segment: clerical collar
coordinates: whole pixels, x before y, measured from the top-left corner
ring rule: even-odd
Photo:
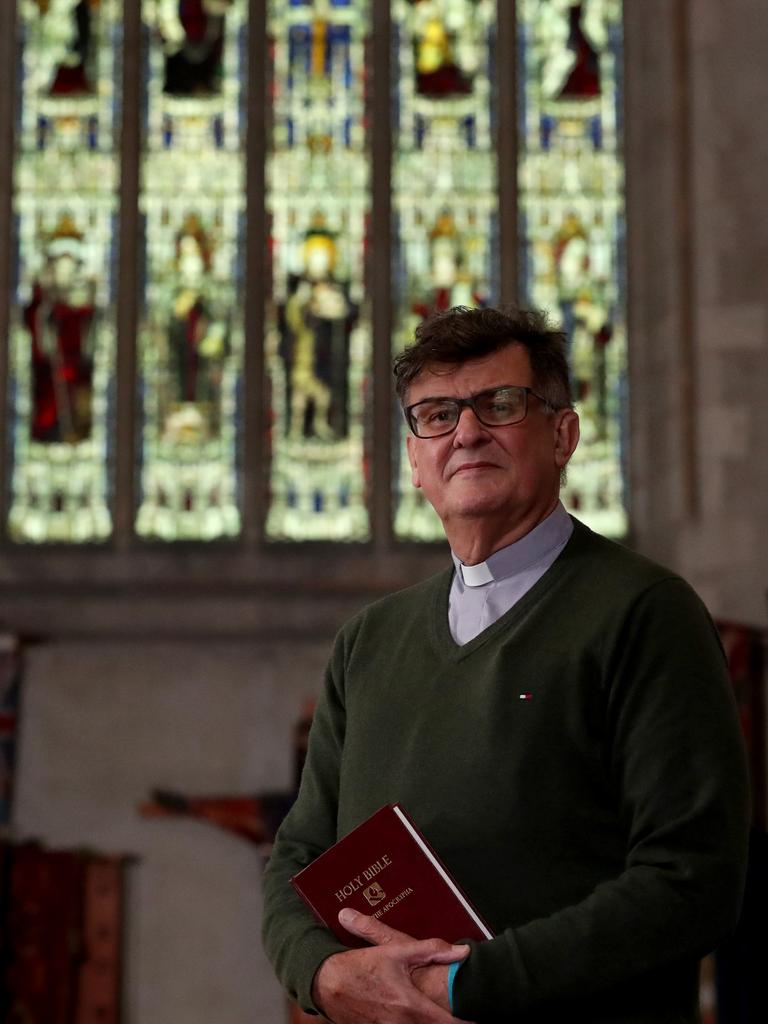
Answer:
[[[464,565],[454,552],[452,555],[455,567],[465,586],[472,588],[479,587],[515,574],[520,572],[544,558],[552,549],[563,545],[572,532],[573,524],[562,503],[558,503],[552,513],[527,534],[518,540],[494,553],[486,561],[473,565]]]

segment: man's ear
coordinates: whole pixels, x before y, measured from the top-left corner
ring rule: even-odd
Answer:
[[[556,414],[555,431],[555,462],[559,469],[564,469],[576,448],[580,438],[579,418],[577,413],[571,409],[567,409]]]
[[[406,437],[406,444],[407,452],[412,472],[412,482],[414,487],[421,488],[421,483],[418,468],[416,439],[410,432]]]

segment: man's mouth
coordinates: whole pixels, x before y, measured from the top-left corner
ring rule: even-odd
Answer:
[[[480,461],[463,464],[453,471],[452,475],[462,474],[461,473],[492,468],[497,468],[497,466],[490,462]]]

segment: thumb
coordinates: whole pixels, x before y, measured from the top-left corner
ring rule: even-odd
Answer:
[[[362,938],[375,945],[382,945],[399,940],[409,940],[409,936],[390,927],[377,919],[359,912],[351,908],[343,908],[338,915],[338,920],[346,930],[358,937]]]

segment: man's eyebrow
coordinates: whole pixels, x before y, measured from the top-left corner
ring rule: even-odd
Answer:
[[[427,401],[451,401],[463,396],[434,395],[429,395],[419,399],[417,402],[409,404],[415,405]]]
[[[409,405],[415,405],[427,401],[449,401],[458,400],[464,398],[473,398],[483,394],[489,393],[510,388],[530,388],[530,385],[523,385],[506,383],[496,385],[471,392],[467,395],[428,395]]]

